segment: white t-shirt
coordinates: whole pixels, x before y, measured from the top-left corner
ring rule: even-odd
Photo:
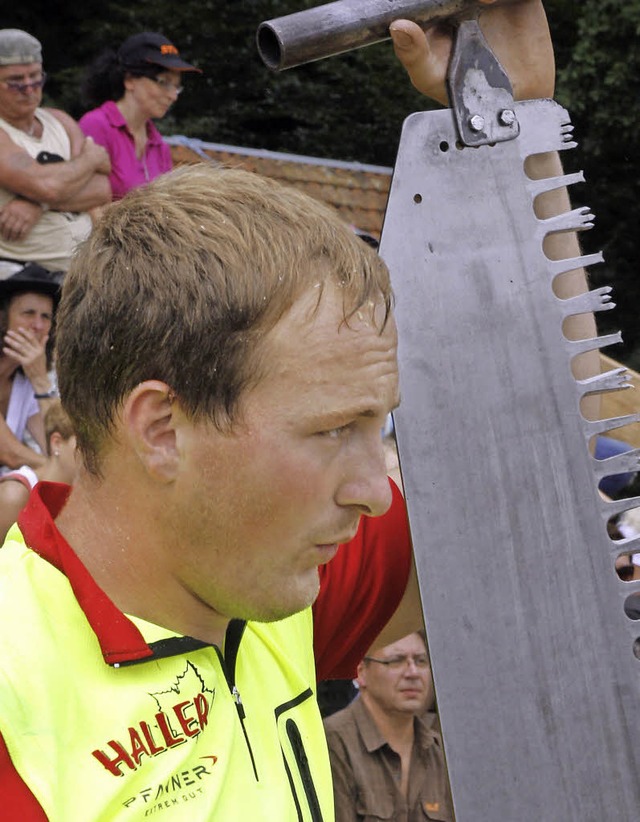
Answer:
[[[29,379],[19,370],[15,375],[13,380],[6,419],[7,425],[18,440],[22,441],[29,418],[40,412],[39,405],[34,396],[34,390]]]

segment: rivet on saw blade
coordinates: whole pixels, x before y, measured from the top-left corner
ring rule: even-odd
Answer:
[[[480,115],[476,114],[471,116],[468,121],[470,129],[475,132],[479,132],[483,130],[485,126],[485,122],[484,118]]]
[[[500,124],[506,126],[510,126],[514,124],[516,119],[516,116],[514,111],[510,109],[505,109],[501,111],[498,117]]]

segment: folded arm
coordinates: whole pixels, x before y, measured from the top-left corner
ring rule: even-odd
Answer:
[[[17,439],[7,424],[4,417],[0,414],[0,464],[5,465],[11,468],[17,468],[24,464],[36,469],[45,464],[45,457],[41,454],[39,454]],[[33,416],[29,420],[29,424],[35,422]],[[39,414],[34,416],[39,418]]]
[[[63,125],[69,137],[71,146],[71,159],[67,161],[41,164],[13,142],[7,134],[0,130],[0,186],[27,200],[58,210],[83,211],[110,201],[110,187],[107,175],[110,170],[109,158],[104,148],[95,144],[91,138],[85,138],[76,123],[67,115],[56,110],[52,112]]]

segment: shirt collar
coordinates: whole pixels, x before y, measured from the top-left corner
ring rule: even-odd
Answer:
[[[114,101],[107,101],[101,107],[110,125],[114,127],[126,130],[129,133],[131,133],[127,122],[122,113]],[[148,119],[146,126],[148,143],[152,145],[159,144],[163,142],[162,138],[154,123]]]
[[[361,697],[356,697],[353,703],[354,716],[364,744],[369,753],[376,751],[388,744],[379,729]],[[430,728],[428,723],[416,714],[414,721],[415,744],[418,749],[425,752],[439,739],[438,733]]]
[[[66,576],[77,600],[99,642],[105,662],[116,666],[155,656],[154,649],[147,643],[139,630],[115,605],[93,579],[80,559],[58,530],[54,521],[66,503],[71,489],[64,484],[40,482],[34,489],[26,506],[18,517],[18,524],[27,546]]]
[[[354,716],[364,744],[368,752],[371,753],[381,748],[387,744],[371,715],[367,709],[360,695],[354,701],[353,706]]]

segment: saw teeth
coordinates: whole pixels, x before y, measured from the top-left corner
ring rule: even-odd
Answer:
[[[595,217],[591,212],[588,206],[583,206],[553,217],[541,221],[544,227],[545,234],[567,231],[583,231],[592,228]]]
[[[640,549],[640,535],[617,540],[612,542],[612,551],[616,557],[622,554],[637,553]],[[636,580],[636,592],[640,591],[640,580]]]
[[[565,316],[593,312],[604,311],[613,309],[616,305],[611,299],[612,286],[605,286],[570,298],[565,299],[562,303],[562,309]]]
[[[611,334],[594,338],[589,338],[582,340],[572,340],[566,341],[571,348],[571,357],[597,349],[606,347],[610,345],[618,344],[622,342],[622,336],[620,332],[616,332]]]
[[[582,171],[566,174],[554,177],[544,178],[537,180],[529,180],[528,187],[533,197],[539,196],[537,195],[559,188],[586,181]]]
[[[553,277],[581,268],[585,268],[605,261],[601,251],[588,255],[583,255],[576,257],[553,261],[548,261],[549,269]]]
[[[582,380],[577,381],[578,385],[582,388],[582,393],[584,394],[630,388],[634,387],[630,381],[630,375],[626,368],[620,367],[598,375]]]
[[[600,505],[602,510],[606,515],[608,519],[618,515],[626,511],[640,506],[640,497],[636,496],[637,497],[624,498],[617,500],[611,500],[607,501],[600,499]],[[614,545],[618,548],[625,542],[615,541]],[[639,538],[637,536],[631,539],[634,540]]]
[[[632,451],[624,452],[603,460],[596,460],[594,457],[594,470],[597,477],[600,478],[611,475],[617,474],[637,472],[640,468],[640,449],[633,449]]]
[[[615,429],[623,427],[640,421],[640,413],[625,415],[613,418],[591,421],[585,421],[585,430],[589,440],[593,437]]]

